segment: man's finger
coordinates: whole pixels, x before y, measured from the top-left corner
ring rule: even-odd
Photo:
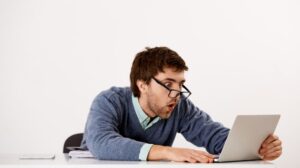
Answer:
[[[194,151],[200,155],[204,155],[208,157],[209,158],[214,158],[214,155],[208,153],[203,151],[195,150]]]
[[[260,152],[263,153],[267,152],[267,151],[277,147],[280,146],[281,148],[281,141],[280,140],[276,140],[271,143],[265,146],[260,149]]]
[[[197,152],[198,151],[192,151],[193,158],[197,160],[198,162],[205,163],[209,162],[209,158],[206,156]]]
[[[279,151],[275,151],[271,153],[264,155],[263,159],[266,160],[272,160],[278,158],[282,153],[282,152],[280,149]]]
[[[278,136],[277,136],[273,134],[269,135],[265,141],[263,143],[263,147],[267,146],[268,144],[274,141],[279,139]]]
[[[259,152],[260,155],[264,155],[277,151],[281,151],[282,149],[282,147],[281,146],[277,146],[273,148],[266,150],[268,149],[261,149]]]
[[[192,163],[196,163],[198,161],[192,158],[188,158],[187,157],[186,162]]]

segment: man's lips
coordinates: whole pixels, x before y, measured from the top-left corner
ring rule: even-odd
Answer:
[[[172,109],[176,106],[176,102],[172,103],[171,103],[167,105],[170,109]]]

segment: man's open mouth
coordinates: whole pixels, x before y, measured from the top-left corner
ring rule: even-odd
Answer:
[[[171,110],[172,109],[176,106],[176,103],[170,103],[172,104],[168,104],[168,106]]]

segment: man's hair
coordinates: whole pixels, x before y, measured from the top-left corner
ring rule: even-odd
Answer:
[[[145,82],[147,84],[149,84],[152,78],[160,72],[164,72],[163,69],[166,68],[172,68],[176,71],[180,72],[185,70],[186,71],[189,69],[186,65],[184,60],[174,51],[166,47],[156,47],[152,48],[146,47],[145,50],[138,53],[137,54],[132,64],[130,76],[131,88],[132,92],[135,97],[140,97],[140,92],[138,87],[136,84],[137,80],[141,80]]]

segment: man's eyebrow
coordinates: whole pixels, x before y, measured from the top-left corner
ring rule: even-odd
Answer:
[[[163,79],[163,81],[167,80],[168,81],[177,82],[175,79],[171,78],[167,78]],[[187,80],[183,80],[178,83],[183,83]]]

